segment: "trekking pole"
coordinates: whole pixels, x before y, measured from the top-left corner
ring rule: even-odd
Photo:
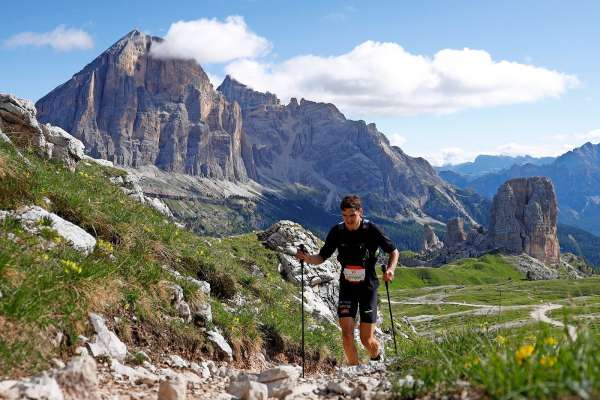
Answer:
[[[304,260],[300,260],[301,268],[301,290],[302,296],[301,294],[302,312],[301,320],[302,328],[301,344],[302,352],[302,378],[304,378],[305,370],[305,349],[304,326]],[[303,243],[300,246],[300,250],[304,253],[307,251]]]
[[[385,285],[386,289],[388,303],[389,309],[390,318],[391,322],[394,345],[394,347],[396,356],[398,356],[396,341],[395,329],[394,324],[391,306],[391,302],[390,298],[388,281],[385,281]],[[382,264],[381,267],[383,274],[385,274],[387,270],[386,264]]]

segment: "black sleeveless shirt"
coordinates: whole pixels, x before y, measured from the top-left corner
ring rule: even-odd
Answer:
[[[366,269],[365,274],[365,285],[370,288],[376,288],[379,283],[376,273],[377,252],[379,247],[387,253],[393,252],[396,248],[390,239],[386,237],[376,225],[368,220],[363,219],[358,229],[353,231],[348,230],[343,222],[332,227],[319,254],[324,259],[331,257],[335,250],[339,250],[337,258],[342,266],[342,270],[341,283],[344,284],[343,272],[343,268],[348,265],[361,265]]]

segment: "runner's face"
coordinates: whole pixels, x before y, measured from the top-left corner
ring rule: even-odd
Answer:
[[[362,219],[362,215],[363,211],[362,208],[357,210],[350,208],[342,210],[342,215],[345,225],[348,230],[355,230],[359,228]]]

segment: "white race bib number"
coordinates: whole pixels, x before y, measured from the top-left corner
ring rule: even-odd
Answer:
[[[347,265],[344,269],[343,273],[345,278],[348,282],[355,283],[359,283],[365,281],[365,275],[366,271],[364,267],[360,266]]]

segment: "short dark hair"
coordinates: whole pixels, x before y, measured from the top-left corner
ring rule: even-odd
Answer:
[[[362,203],[360,198],[358,195],[350,194],[352,195],[348,195],[343,198],[340,204],[340,209],[342,210],[351,208],[352,209],[357,210],[362,208]]]

